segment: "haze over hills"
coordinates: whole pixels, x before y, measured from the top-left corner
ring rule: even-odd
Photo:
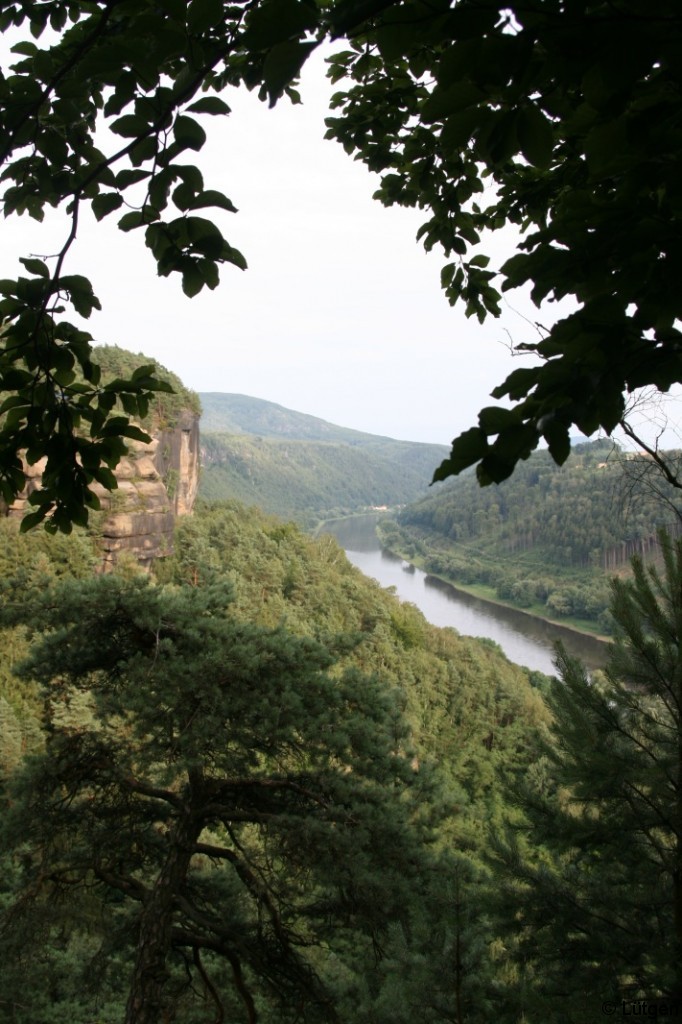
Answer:
[[[327,514],[350,512],[373,506],[405,505],[426,493],[436,467],[449,452],[446,446],[398,440],[342,427],[264,400],[236,394],[202,393],[202,476],[200,495],[211,501],[235,498],[259,506],[268,512],[311,522]]]
[[[202,405],[202,431],[210,433],[245,434],[304,440],[356,443],[367,443],[392,439],[336,425],[315,416],[291,410],[273,402],[240,394],[212,392],[199,394]]]

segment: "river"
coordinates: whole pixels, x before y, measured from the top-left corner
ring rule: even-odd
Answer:
[[[554,644],[560,639],[570,654],[578,657],[590,668],[603,666],[606,655],[606,645],[596,639],[543,621],[516,610],[486,602],[461,591],[405,563],[402,559],[382,550],[375,529],[377,516],[368,515],[330,522],[322,530],[334,535],[345,551],[350,561],[368,576],[375,579],[384,587],[393,587],[398,597],[417,606],[431,623],[439,627],[451,626],[462,634],[489,638],[497,642],[511,661],[548,674],[554,674]]]

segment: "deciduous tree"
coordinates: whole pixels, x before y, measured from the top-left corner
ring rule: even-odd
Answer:
[[[498,315],[501,291],[529,286],[534,300],[572,298],[577,309],[520,347],[535,353],[540,362],[517,370],[493,394],[515,404],[482,409],[478,425],[462,435],[436,474],[439,479],[477,463],[480,482],[504,480],[543,438],[559,463],[569,455],[569,428],[612,431],[624,414],[623,393],[651,383],[664,391],[680,378],[680,194],[682,18],[674,0],[546,0],[532,4],[486,0],[256,0],[229,4],[216,0],[47,1],[39,4],[5,3],[0,18],[16,57],[0,82],[0,130],[4,212],[42,218],[46,206],[64,206],[71,220],[64,244],[53,260],[23,257],[26,276],[1,282],[3,423],[0,433],[0,484],[7,500],[23,487],[20,453],[48,460],[32,523],[48,516],[55,529],[85,518],[93,479],[113,487],[111,470],[155,381],[150,373],[100,389],[87,334],[62,317],[68,305],[85,318],[100,304],[87,277],[65,270],[83,206],[90,205],[98,220],[121,211],[120,230],[142,233],[162,276],[178,272],[187,295],[218,286],[219,265],[247,266],[207,210],[234,211],[230,198],[206,184],[191,155],[202,148],[207,132],[196,116],[227,114],[224,89],[245,84],[273,104],[285,94],[297,101],[296,78],[308,55],[328,37],[349,43],[332,59],[331,76],[345,85],[335,99],[329,134],[381,175],[380,200],[423,208],[429,216],[419,233],[427,247],[442,246],[448,259],[441,279],[450,302],[464,300],[468,315]],[[516,254],[497,269],[485,252],[485,237],[509,223],[524,233]],[[94,131],[105,123],[114,137],[111,145]],[[126,415],[113,411],[118,396]]]
[[[451,260],[442,269],[442,284],[451,303],[465,301],[467,314],[483,319],[499,314],[501,293],[528,287],[535,302],[570,298],[576,308],[516,347],[541,357],[539,363],[515,370],[492,395],[514,405],[483,408],[477,425],[455,440],[451,455],[435,474],[438,480],[477,463],[480,483],[499,482],[544,439],[557,463],[567,459],[572,424],[589,435],[600,428],[610,433],[624,416],[624,394],[649,383],[664,391],[681,378],[679,319],[682,307],[674,282],[682,269],[682,250],[679,246],[682,16],[675,0],[546,0],[536,3],[460,0],[456,3],[414,0],[389,6],[352,37],[353,46],[334,57],[331,72],[346,88],[333,101],[340,113],[329,121],[329,133],[383,178],[377,196],[383,203],[420,207],[429,215],[419,232],[427,249],[440,247]],[[516,254],[497,267],[486,253],[487,235],[508,225],[522,232]]]

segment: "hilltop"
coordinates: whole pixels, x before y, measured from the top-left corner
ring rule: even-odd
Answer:
[[[425,493],[437,465],[448,454],[445,446],[398,440],[351,429],[264,400],[236,394],[202,393],[202,456],[203,470],[200,495],[210,501],[234,498],[263,508],[267,512],[310,522],[327,515],[348,513],[369,507],[394,506],[412,502]]]
[[[289,409],[273,402],[240,394],[214,392],[204,393],[200,396],[202,407],[202,430],[207,433],[234,434],[248,434],[262,437],[364,444],[392,439],[336,425],[317,417]]]

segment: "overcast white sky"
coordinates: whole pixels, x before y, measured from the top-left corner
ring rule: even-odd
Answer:
[[[159,279],[141,233],[122,234],[115,228],[117,213],[97,225],[84,219],[66,269],[88,275],[104,307],[86,325],[98,342],[120,345],[158,359],[196,391],[238,392],[261,398],[347,426],[399,438],[446,443],[472,424],[491,392],[520,361],[510,356],[509,341],[537,340],[525,317],[541,318],[531,304],[514,295],[501,320],[490,319],[482,326],[449,306],[438,285],[442,254],[426,255],[414,236],[422,219],[419,212],[385,208],[371,198],[377,181],[336,144],[322,139],[330,85],[325,81],[321,58],[316,54],[304,71],[301,107],[282,101],[271,111],[251,93],[225,95],[234,112],[227,118],[204,118],[209,141],[196,161],[203,169],[206,186],[222,189],[233,201],[240,213],[219,215],[229,241],[243,252],[250,266],[246,273],[226,265],[221,271],[221,287],[187,300],[178,277]],[[0,268],[3,277],[16,274],[18,255],[56,253],[64,238],[64,226],[14,218],[5,222]],[[510,242],[496,239],[493,263],[501,263],[511,251]]]
[[[343,425],[400,438],[447,443],[470,425],[492,389],[512,368],[504,326],[520,341],[531,329],[509,310],[504,320],[481,325],[449,307],[439,286],[440,255],[427,256],[414,236],[422,218],[414,211],[386,209],[371,198],[377,181],[335,143],[323,140],[329,86],[318,57],[305,68],[300,107],[283,100],[271,111],[251,93],[225,95],[234,112],[227,118],[204,118],[210,141],[198,158],[207,186],[222,189],[238,207],[239,214],[220,214],[228,240],[245,254],[250,269],[221,268],[221,287],[188,300],[182,293],[179,277],[159,279],[141,233],[122,234],[115,229],[116,213],[97,225],[84,219],[66,269],[89,276],[104,307],[86,325],[98,342],[117,344],[156,358],[197,391],[237,392],[263,398]],[[56,253],[64,236],[63,224],[47,221],[41,226],[25,217],[6,220],[0,261],[2,277],[16,274],[19,255]]]

